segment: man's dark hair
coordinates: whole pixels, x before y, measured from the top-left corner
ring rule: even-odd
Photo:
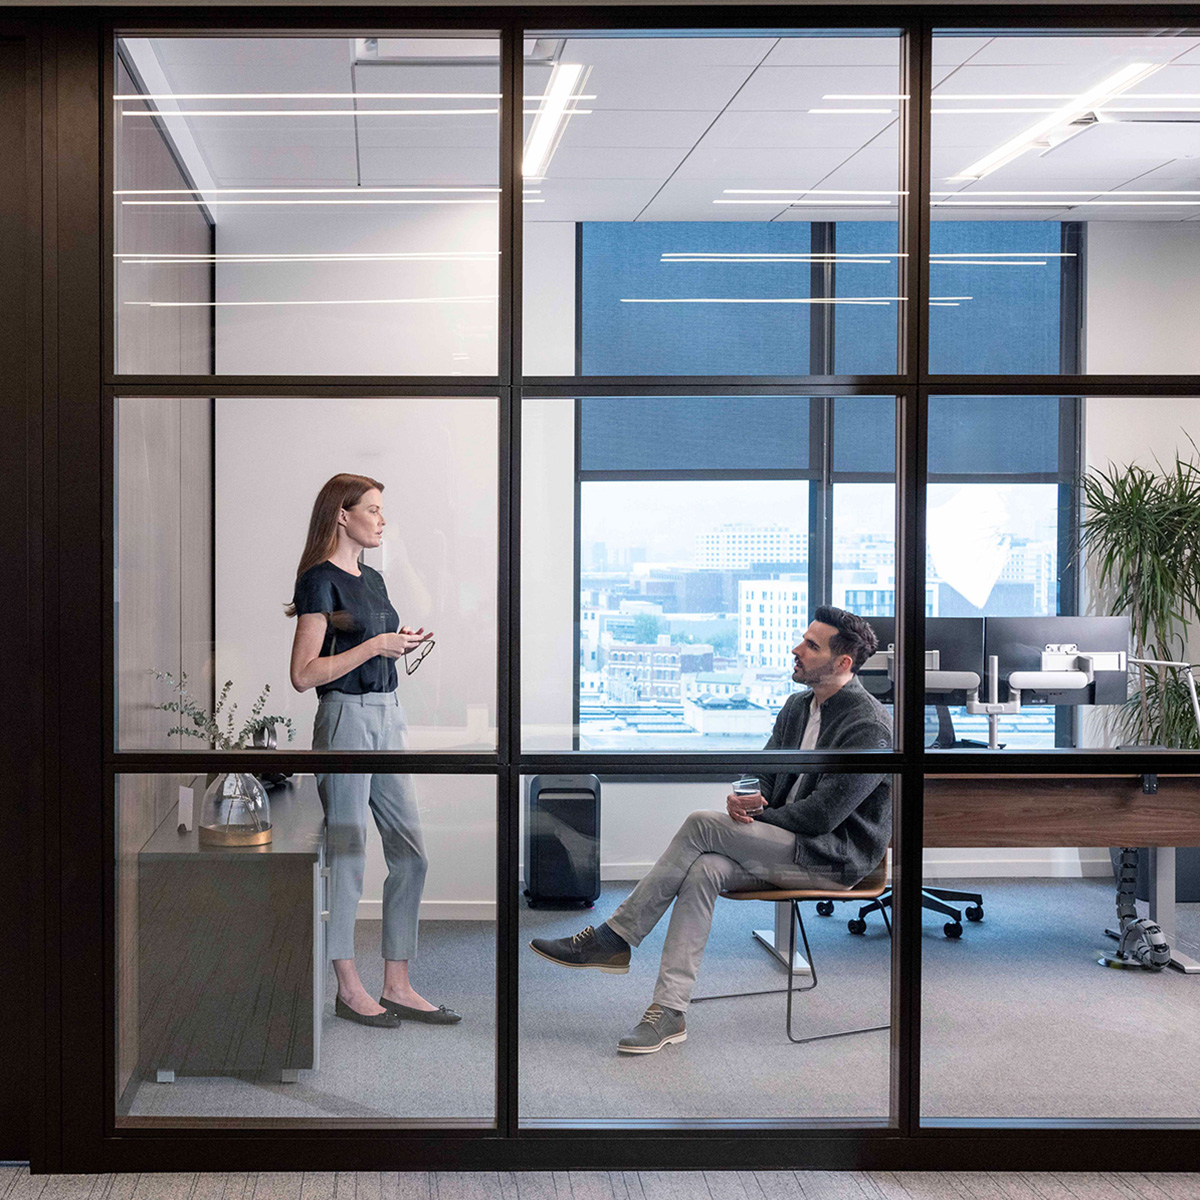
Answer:
[[[837,632],[830,640],[830,649],[835,657],[845,654],[852,657],[852,673],[856,673],[878,648],[878,638],[870,624],[862,617],[834,606],[819,606],[811,618],[817,622],[836,628]]]

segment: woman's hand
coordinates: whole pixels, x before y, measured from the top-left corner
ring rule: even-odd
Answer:
[[[381,634],[371,639],[371,646],[375,654],[392,659],[398,658],[434,637],[432,632],[426,633],[423,628],[415,631],[402,626],[399,632]]]

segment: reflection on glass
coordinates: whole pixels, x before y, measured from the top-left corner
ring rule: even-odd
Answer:
[[[944,34],[934,38],[930,354],[931,370],[944,373],[1182,373],[1197,369],[1188,297],[1200,254],[1193,218],[1200,212],[1200,178],[1194,166],[1191,116],[1200,98],[1196,74],[1200,34],[1176,29],[1163,36],[1008,33],[998,36]]]
[[[1200,844],[1195,775],[1161,777],[1157,795],[1145,795],[1140,776],[926,778],[924,799],[925,885],[948,896],[942,909],[925,912],[922,971],[922,1116],[930,1122],[996,1118],[1028,1123],[1082,1119],[1198,1121],[1200,1110],[1192,1083],[1200,1056],[1196,1031],[1200,1005],[1194,978],[1160,967],[1168,952],[1179,968],[1193,969],[1200,946],[1200,854],[1171,846]],[[1129,956],[1120,970],[1106,969],[1123,949],[1111,934],[1125,926]],[[1125,1061],[1118,1086],[1113,1086],[1114,1063]]]
[[[525,780],[526,859],[522,870],[528,905],[522,910],[521,1010],[520,1083],[525,1124],[562,1125],[586,1119],[665,1120],[687,1125],[753,1119],[797,1124],[849,1118],[874,1123],[888,1120],[891,946],[882,922],[865,938],[851,937],[844,922],[884,890],[895,788],[890,776],[828,773],[756,775],[753,792],[723,783],[636,782],[617,777],[543,776]],[[786,1027],[790,904],[759,899],[740,904],[717,898],[720,891],[776,891],[789,888],[817,889],[824,903],[802,906],[809,949],[797,935],[791,1034],[809,1044],[791,1048]],[[790,826],[789,813],[824,811],[827,803],[853,813],[854,836],[830,813],[830,831]],[[576,879],[583,870],[601,893],[587,926],[577,911]],[[803,1071],[787,1070],[788,1085],[777,1087],[783,1050],[798,1055]],[[600,838],[585,819],[602,801],[605,815]],[[757,1087],[729,1089],[731,1063]],[[631,975],[625,986],[599,979],[602,973]],[[646,1088],[639,1073],[649,1068],[662,1086]],[[636,1067],[632,1055],[660,1054],[654,1063]],[[564,1052],[578,1065],[568,1076],[560,1070]],[[838,693],[825,699],[832,720]]]
[[[896,365],[898,226],[899,39],[889,32],[800,36],[545,36],[528,43],[525,60],[524,365],[527,375],[752,375],[892,372]]]
[[[117,736],[120,749],[233,749],[276,740],[279,748],[309,749],[321,691],[385,693],[399,699],[406,749],[487,749],[495,747],[497,407],[495,399],[188,399],[124,397],[117,401],[116,524]],[[379,505],[363,505],[363,496],[335,498],[303,563],[315,500],[326,481],[350,467],[365,468]],[[306,626],[302,662],[294,658],[298,626]],[[289,619],[284,608],[299,599],[304,615]]]
[[[121,775],[117,792],[117,1124],[128,1128],[165,1123],[242,1126],[262,1121],[412,1125],[490,1125],[494,1119],[495,781],[477,776],[291,776],[269,784],[273,838],[266,846],[213,845],[197,835],[205,777]],[[379,997],[405,1004],[375,1027],[346,1014],[380,1010]],[[357,991],[347,986],[346,961],[361,970]],[[368,801],[377,821],[367,822]]]
[[[497,369],[499,44],[495,39],[410,37],[376,38],[119,38],[114,96],[117,364],[122,373],[489,375]]]

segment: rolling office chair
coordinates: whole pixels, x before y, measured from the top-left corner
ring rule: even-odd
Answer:
[[[962,918],[964,913],[970,923],[980,922],[985,917],[982,894],[934,887],[922,887],[922,907],[952,918],[943,925],[944,936],[953,939],[961,938],[963,931]],[[938,718],[938,735],[929,748],[940,749],[967,748],[987,748],[985,743],[957,738],[948,707],[940,704],[935,706]],[[892,891],[889,886],[876,900],[860,908],[857,915],[847,922],[849,933],[863,935],[867,929],[866,917],[877,910],[887,922],[887,911],[892,903]],[[835,908],[832,899],[817,903],[818,916],[831,916]],[[948,901],[967,902],[965,910],[954,906]]]
[[[819,906],[835,896],[841,900],[877,900],[887,889],[887,857],[869,874],[852,889],[764,889],[752,891],[720,892],[721,898],[740,901],[761,900],[776,903],[781,901],[790,902],[792,916],[787,959],[788,978],[787,987],[692,998],[692,1004],[715,1000],[774,994],[787,993],[786,1021],[787,1036],[792,1043],[799,1044],[862,1033],[890,1029],[890,1024],[800,1037],[792,1035],[793,993],[812,991],[818,984],[817,972],[799,906],[802,901],[817,901]],[[794,987],[796,936],[798,926],[804,947],[804,953],[811,970],[812,983],[800,988]],[[881,913],[890,937],[891,925],[886,910],[880,909]]]

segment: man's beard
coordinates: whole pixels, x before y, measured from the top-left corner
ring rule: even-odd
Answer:
[[[834,672],[834,660],[830,659],[824,666],[807,672],[801,667],[794,668],[793,677],[794,682],[800,683],[810,687],[830,677]]]

